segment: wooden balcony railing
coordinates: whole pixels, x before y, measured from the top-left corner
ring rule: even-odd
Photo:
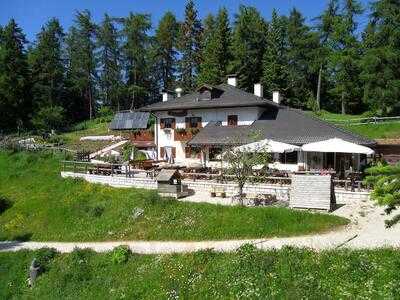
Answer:
[[[135,132],[131,134],[130,139],[133,141],[154,141],[154,132],[150,130],[142,130]]]
[[[199,131],[199,129],[195,128],[191,128],[187,129],[175,129],[175,133],[174,138],[175,141],[187,141],[193,138]]]

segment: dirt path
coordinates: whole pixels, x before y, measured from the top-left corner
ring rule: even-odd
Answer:
[[[285,246],[304,247],[312,248],[316,250],[320,250],[341,248],[362,249],[368,249],[384,247],[400,247],[400,223],[389,230],[384,227],[384,221],[387,217],[384,214],[383,208],[374,206],[371,202],[355,202],[344,205],[332,213],[352,220],[350,225],[340,231],[323,234],[285,238],[258,239],[244,240],[208,241],[191,242],[169,241],[132,241],[65,243],[63,242],[0,242],[0,251],[17,251],[23,249],[27,249],[32,250],[44,247],[52,247],[61,252],[71,252],[75,248],[90,248],[98,252],[103,252],[111,250],[115,247],[121,245],[128,245],[133,252],[144,254],[154,254],[177,253],[192,252],[204,249],[213,249],[217,251],[232,251],[244,244],[250,243],[261,249],[270,249],[274,248],[279,249]]]

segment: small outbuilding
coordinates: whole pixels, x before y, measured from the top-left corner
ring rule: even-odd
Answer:
[[[180,198],[188,195],[187,186],[182,185],[181,179],[182,179],[181,175],[178,170],[174,169],[162,169],[156,178],[158,192],[160,196],[169,197]]]

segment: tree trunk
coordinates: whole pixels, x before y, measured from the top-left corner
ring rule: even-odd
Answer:
[[[239,199],[240,205],[244,206],[243,205],[243,191],[244,183],[239,182],[238,186],[239,188]]]
[[[317,105],[317,109],[320,110],[320,96],[321,92],[322,76],[322,65],[321,63],[319,70],[318,80],[317,91],[317,95],[316,99]]]
[[[345,101],[344,92],[342,92],[341,97],[341,114],[344,115],[346,114],[346,108]]]

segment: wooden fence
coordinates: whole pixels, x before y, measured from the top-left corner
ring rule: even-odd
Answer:
[[[355,118],[347,119],[343,120],[333,119],[324,119],[325,121],[333,123],[337,125],[362,125],[371,124],[392,123],[400,123],[400,116],[394,116],[392,117],[375,117]]]

